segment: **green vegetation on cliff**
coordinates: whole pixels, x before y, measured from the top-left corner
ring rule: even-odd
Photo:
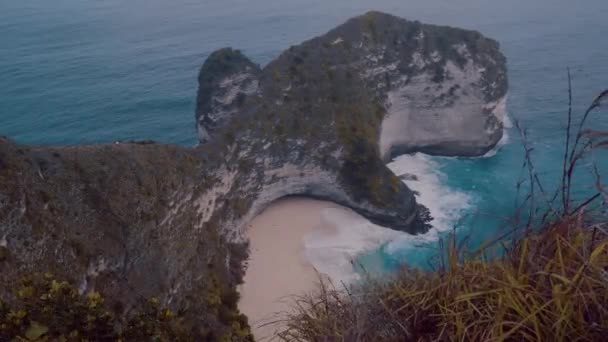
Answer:
[[[568,115],[563,172],[560,185],[553,194],[547,194],[533,168],[531,149],[527,144],[522,130],[526,159],[524,166],[530,173],[529,184],[542,194],[531,192],[520,209],[524,217],[514,216],[513,229],[473,250],[466,247],[466,241],[451,235],[440,243],[439,259],[434,270],[421,270],[404,267],[390,279],[378,280],[370,277],[366,282],[341,290],[323,283],[318,293],[296,298],[294,312],[286,315],[279,338],[286,341],[570,341],[605,341],[608,328],[608,220],[607,212],[608,194],[596,169],[596,192],[580,203],[574,203],[570,196],[574,173],[585,156],[608,145],[608,132],[585,130],[585,123],[591,113],[599,108],[608,96],[608,91],[603,91],[583,115],[576,132],[572,132],[572,111]],[[538,211],[536,201],[544,201],[545,211]]]
[[[287,319],[287,329],[280,334],[285,341],[572,341],[599,341],[604,339],[608,330],[608,282],[606,278],[608,267],[608,224],[586,225],[578,216],[549,225],[542,233],[529,235],[508,247],[508,252],[500,258],[491,260],[483,253],[464,256],[464,250],[459,250],[454,240],[449,240],[445,262],[439,270],[432,272],[404,269],[388,282],[371,282],[364,288],[348,293],[326,288],[317,296],[300,298],[297,303],[299,311]]]
[[[496,43],[474,32],[417,23],[381,13],[373,12],[353,19],[322,36],[290,48],[262,69],[237,50],[223,49],[211,54],[200,71],[196,116],[200,145],[192,148],[159,144],[149,141],[80,146],[22,146],[0,136],[0,290],[2,335],[0,339],[87,339],[233,341],[250,341],[247,320],[238,312],[236,286],[241,283],[247,256],[244,231],[248,220],[279,197],[301,195],[330,200],[349,207],[375,223],[414,234],[427,231],[428,212],[416,203],[414,194],[384,165],[379,145],[389,88],[405,87],[415,76],[425,78],[430,68],[442,75],[447,59],[467,56],[456,47],[484,44],[488,49],[468,61],[480,67],[494,64],[498,74],[474,87],[495,102],[505,95],[507,83],[505,62]],[[473,148],[471,154],[482,154],[491,144]],[[496,84],[492,94],[481,87]],[[54,275],[28,277],[48,271]],[[438,59],[433,49],[447,54]],[[410,63],[420,58],[418,68]],[[481,112],[484,105],[480,100],[477,110]]]
[[[158,335],[160,340],[169,341],[181,336],[188,340],[215,341],[219,340],[250,341],[247,319],[238,311],[236,286],[242,281],[246,245],[227,241],[220,231],[222,210],[212,214],[204,221],[201,216],[206,213],[186,199],[202,194],[219,181],[213,175],[200,172],[206,163],[195,150],[163,145],[128,143],[94,146],[40,148],[21,146],[0,137],[0,299],[3,303],[0,312],[0,341],[23,338],[31,326],[45,327],[49,340],[78,333],[76,340],[147,340]],[[240,203],[232,209],[222,203],[227,211],[245,210]],[[155,298],[158,314],[151,312],[150,301]],[[171,320],[161,315],[170,311],[176,315]],[[31,276],[49,271],[53,276]],[[90,308],[92,298],[99,302]]]
[[[56,280],[53,274],[33,274],[24,278],[15,286],[10,304],[0,301],[0,341],[194,341],[252,341],[246,317],[234,311],[238,298],[238,293],[233,290],[228,294],[221,293],[217,284],[204,295],[214,310],[218,310],[219,317],[230,328],[222,330],[210,330],[203,327],[193,327],[189,325],[182,312],[175,312],[168,308],[163,308],[157,299],[140,299],[139,304],[121,315],[122,307],[109,308],[105,305],[103,296],[97,292],[91,292],[85,295],[67,282]]]

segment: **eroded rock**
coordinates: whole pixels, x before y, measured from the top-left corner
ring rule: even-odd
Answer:
[[[504,61],[497,43],[471,31],[420,24],[373,11],[349,21],[324,35],[288,49],[262,70],[236,50],[224,49],[212,54],[200,71],[196,116],[200,146],[189,148],[148,142],[66,147],[22,146],[0,137],[0,297],[10,301],[10,286],[24,273],[49,271],[78,285],[83,294],[96,289],[109,298],[107,306],[126,313],[138,298],[158,297],[161,303],[184,313],[197,325],[212,331],[231,329],[232,323],[221,320],[220,309],[237,310],[233,292],[242,275],[246,254],[244,229],[249,221],[272,202],[284,196],[301,195],[333,201],[349,207],[378,224],[414,234],[428,230],[429,211],[416,204],[415,195],[383,163],[396,153],[418,151],[449,155],[480,155],[500,140],[507,84]]]

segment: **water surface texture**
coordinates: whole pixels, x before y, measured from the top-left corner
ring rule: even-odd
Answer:
[[[221,0],[132,0],[128,1],[110,0],[0,0],[0,133],[26,144],[70,144],[111,142],[116,140],[145,139],[188,145],[195,145],[194,112],[198,69],[212,50],[227,46],[240,48],[257,63],[264,65],[289,46],[323,33],[350,17],[374,9],[425,22],[474,29],[499,41],[508,59],[510,90],[508,108],[511,118],[519,120],[528,130],[530,142],[534,147],[538,172],[549,180],[558,179],[567,100],[566,67],[572,69],[575,107],[580,112],[602,88],[608,87],[608,0],[567,1],[563,0],[458,0],[341,0],[337,1],[305,0]],[[522,149],[517,132],[511,129],[508,142],[496,155],[486,158],[470,159],[411,156],[396,161],[400,168],[415,168],[428,175],[416,187],[436,194],[421,194],[434,205],[437,229],[444,231],[457,224],[465,231],[475,231],[476,240],[493,235],[513,208],[516,193],[515,183],[521,171]],[[373,252],[370,258],[380,260],[384,268],[390,268],[404,261],[421,265],[427,263],[429,254],[409,240],[392,242]],[[608,128],[608,116],[605,112],[590,119],[594,128]],[[589,173],[576,190],[582,193],[592,191]]]

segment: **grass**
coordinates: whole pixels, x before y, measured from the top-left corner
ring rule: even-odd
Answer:
[[[75,286],[65,281],[58,281],[51,273],[26,275],[18,284],[14,284],[14,295],[9,302],[0,301],[0,341],[252,341],[246,317],[235,310],[239,297],[235,289],[226,290],[216,276],[211,276],[210,285],[203,294],[208,305],[208,310],[212,310],[228,328],[215,325],[192,327],[181,310],[176,312],[162,305],[157,298],[139,299],[137,305],[126,312],[121,312],[124,308],[109,308],[103,296],[97,292],[81,294]]]
[[[524,167],[528,170],[530,191],[522,211],[536,216],[516,220],[512,231],[473,250],[462,247],[453,234],[444,241],[436,271],[426,271],[404,267],[389,280],[368,279],[359,285],[337,287],[323,282],[317,294],[295,297],[293,311],[285,314],[277,337],[284,341],[603,341],[608,335],[608,222],[605,209],[608,202],[608,193],[601,182],[599,170],[595,168],[597,192],[579,203],[574,202],[570,195],[576,168],[585,155],[608,146],[608,133],[585,129],[585,123],[591,113],[602,107],[608,98],[608,91],[603,91],[588,108],[577,126],[573,124],[572,102],[570,97],[561,185],[552,193],[547,193],[533,167],[531,150],[526,142],[525,131],[521,130],[526,152]],[[595,205],[603,197],[603,205]],[[547,208],[545,212],[539,211],[539,207]]]
[[[491,259],[483,252],[460,261],[464,251],[458,250],[455,243],[449,243],[447,261],[443,269],[431,272],[404,268],[389,282],[370,281],[361,288],[340,291],[325,285],[319,295],[297,298],[296,311],[287,318],[286,329],[279,334],[282,339],[288,341],[564,341],[569,340],[600,341],[608,331],[608,225],[586,226],[581,215],[549,225],[542,233],[527,235],[512,246],[501,258]]]
[[[12,305],[0,302],[0,341],[71,341],[94,340],[160,340],[187,341],[188,335],[181,319],[168,309],[160,307],[158,301],[152,300],[143,303],[129,319],[125,320],[105,308],[103,298],[97,291],[82,296],[75,287],[63,281],[57,281],[52,274],[36,274],[24,278],[19,284],[15,284],[15,297]],[[20,304],[14,306],[15,301]]]

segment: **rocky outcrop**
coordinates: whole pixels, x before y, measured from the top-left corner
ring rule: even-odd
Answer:
[[[79,285],[83,294],[94,289],[113,299],[108,305],[126,313],[138,298],[157,297],[165,304],[178,309],[208,329],[230,329],[232,324],[222,305],[235,309],[231,294],[243,273],[242,262],[246,256],[244,228],[249,220],[274,201],[284,196],[301,195],[334,201],[351,208],[380,225],[413,233],[428,230],[428,212],[417,204],[413,193],[383,163],[396,153],[415,151],[451,155],[480,155],[492,147],[502,136],[502,113],[507,88],[504,61],[496,43],[475,32],[411,22],[384,14],[372,12],[352,20],[322,36],[290,48],[262,70],[236,50],[222,49],[212,54],[201,68],[195,120],[201,144],[194,148],[136,142],[107,145],[63,147],[24,147],[2,138],[0,145],[0,298],[7,298],[9,285],[25,272],[50,271]]]
[[[345,90],[332,89],[328,92],[318,91],[322,84],[331,84],[338,88],[363,87],[359,91],[372,98],[382,107],[380,132],[376,138],[382,157],[386,160],[399,154],[419,151],[432,154],[474,156],[483,155],[495,146],[502,136],[508,86],[504,56],[499,51],[498,43],[476,32],[447,27],[422,24],[371,11],[363,16],[355,18],[320,37],[291,48],[261,71],[250,62],[244,62],[242,54],[228,50],[221,50],[211,56],[200,73],[218,75],[213,65],[233,54],[236,66],[221,77],[222,84],[234,84],[233,80],[247,80],[230,88],[232,102],[244,103],[246,97],[254,98],[253,102],[263,103],[267,108],[302,113],[298,105],[306,105],[306,100],[315,102],[313,116],[326,123],[332,122],[334,106],[323,106],[324,102],[343,101],[336,96]],[[203,117],[203,113],[226,113],[224,96],[208,97],[206,101],[199,102],[197,117]],[[199,119],[199,131],[204,137],[206,128],[217,128],[215,124],[208,125]],[[344,83],[337,84],[334,79],[344,72],[348,73]],[[212,94],[206,86],[202,85],[198,94]],[[229,111],[232,115],[238,112],[236,104],[232,104]],[[255,110],[250,106],[243,106],[245,112]],[[247,65],[247,73],[239,69],[241,65]],[[331,129],[331,126],[321,125],[317,129]],[[360,99],[354,99],[350,104],[357,105]]]
[[[200,74],[219,75],[215,66],[233,55],[235,67],[225,72],[212,92],[201,83],[199,100],[206,94],[230,94],[230,107],[226,110],[226,96],[207,96],[205,101],[199,102],[197,113],[200,135],[206,136],[206,129],[217,129],[217,124],[207,124],[205,117],[219,112],[242,118],[247,112],[260,110],[269,111],[288,111],[295,115],[304,116],[321,130],[328,129],[335,120],[334,116],[338,110],[352,111],[347,106],[362,106],[360,98],[340,98],[349,92],[374,101],[380,108],[361,116],[379,115],[379,127],[372,125],[369,130],[379,130],[375,138],[382,157],[386,160],[399,154],[419,151],[432,154],[474,156],[486,154],[502,137],[508,84],[504,56],[500,53],[498,43],[474,31],[423,24],[376,12],[371,12],[353,19],[322,36],[291,48],[260,71],[252,62],[244,62],[242,54],[228,50],[221,50],[211,56]],[[248,103],[238,111],[238,104]],[[229,91],[225,90],[227,84],[233,84]]]
[[[301,194],[330,200],[350,207],[376,223],[414,233],[424,231],[426,226],[417,216],[419,209],[412,193],[381,163],[398,154],[419,151],[432,154],[473,156],[486,154],[502,138],[507,86],[505,60],[496,42],[473,31],[423,24],[376,12],[371,12],[351,20],[322,36],[292,47],[261,69],[236,50],[222,49],[212,54],[201,68],[196,117],[201,142],[224,146],[230,145],[240,150],[238,158],[248,160],[254,173],[249,175],[246,194],[253,194],[252,215],[275,199],[288,194]]]
[[[219,50],[211,54],[205,63],[198,77],[199,87],[197,99],[196,118],[199,141],[203,142],[208,141],[210,137],[218,128],[226,125],[238,111],[243,110],[244,98],[257,93],[259,85],[260,68],[244,56],[238,51],[228,48]]]
[[[107,306],[119,316],[129,314],[131,308],[147,298],[157,297],[164,305],[186,311],[191,322],[202,329],[200,336],[207,336],[202,327],[221,335],[228,334],[234,321],[218,319],[217,312],[238,312],[235,303],[222,302],[221,298],[234,298],[235,287],[242,277],[242,263],[246,255],[244,246],[231,243],[219,234],[216,224],[220,221],[221,213],[208,213],[208,204],[200,201],[205,190],[212,189],[212,173],[202,172],[205,167],[198,151],[175,146],[133,143],[67,147],[34,147],[17,145],[6,139],[0,139],[0,248],[4,252],[0,262],[0,300],[12,301],[11,292],[22,277],[37,272],[51,272],[57,279],[70,281],[85,294],[95,290],[105,295]]]

